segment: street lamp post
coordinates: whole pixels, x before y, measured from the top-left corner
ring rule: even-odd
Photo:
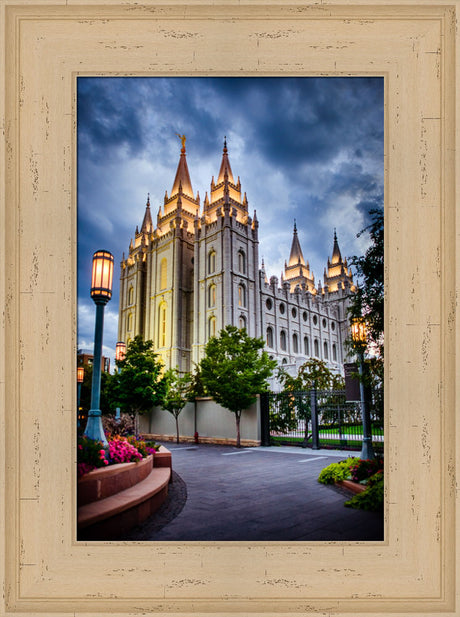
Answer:
[[[370,414],[364,383],[364,355],[367,345],[367,330],[365,322],[362,318],[353,320],[351,327],[353,345],[358,355],[359,361],[360,387],[360,394],[362,413],[363,437],[361,455],[361,459],[374,459],[375,455],[372,444],[372,436]]]
[[[92,385],[91,396],[91,408],[88,413],[88,419],[84,434],[88,438],[101,442],[106,446],[108,444],[101,421],[100,399],[101,377],[102,349],[104,309],[112,294],[112,285],[114,260],[113,256],[110,252],[103,250],[99,250],[94,253],[93,258],[92,273],[91,296],[96,305],[96,317],[94,341],[94,351]]]
[[[81,389],[84,378],[84,368],[84,366],[77,367],[77,426],[80,427],[80,407]]]
[[[125,358],[126,352],[126,343],[120,341],[116,343],[115,356],[116,363],[121,361]],[[116,407],[116,421],[119,422],[120,420],[120,407]],[[116,364],[116,371],[119,372],[119,368]]]

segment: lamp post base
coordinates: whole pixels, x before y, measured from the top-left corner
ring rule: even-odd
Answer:
[[[101,419],[101,410],[89,410],[87,424],[83,435],[93,440],[102,442],[104,446],[108,446],[108,442],[106,438]]]
[[[362,448],[360,456],[361,459],[367,460],[371,460],[375,459],[375,454],[373,448],[371,439],[367,439],[365,437],[362,443]]]

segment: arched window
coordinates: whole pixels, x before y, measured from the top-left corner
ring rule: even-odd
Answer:
[[[243,330],[244,329],[246,329],[246,319],[243,315],[239,317],[239,328]]]
[[[319,343],[317,339],[315,339],[314,342],[314,355],[317,357],[319,357]]]
[[[208,255],[208,273],[210,274],[215,272],[216,268],[216,252],[213,250],[211,250]]]
[[[272,327],[269,326],[266,331],[266,343],[269,348],[273,348],[273,331]]]
[[[336,362],[337,360],[337,348],[335,342],[332,346],[332,351],[333,361]]]
[[[129,289],[128,294],[128,305],[129,305],[133,304],[134,298],[134,290],[132,285]]]
[[[167,259],[163,258],[160,263],[160,288],[161,290],[166,289],[167,285]]]
[[[208,321],[208,334],[209,338],[210,338],[216,335],[216,318],[213,316],[211,316]]]
[[[216,286],[215,284],[211,284],[208,289],[208,307],[211,308],[215,306],[216,302]]]
[[[309,345],[309,339],[306,335],[304,338],[304,354],[308,356],[310,354]]]
[[[165,302],[162,302],[159,307],[158,335],[158,347],[166,347],[166,312],[167,306]]]
[[[238,269],[240,273],[245,274],[246,272],[246,258],[245,254],[243,250],[238,251]]]
[[[128,314],[127,323],[127,330],[130,331],[133,329],[133,314],[131,313]]]
[[[287,364],[287,359],[285,358],[283,358],[282,363],[283,365]]]
[[[323,345],[324,353],[324,359],[328,359],[328,345],[326,341],[325,341]]]
[[[244,284],[240,284],[238,287],[238,305],[242,307],[246,307],[246,289]]]
[[[287,350],[286,349],[286,333],[283,329],[280,333],[280,346],[283,351]]]
[[[298,336],[295,332],[293,335],[293,351],[294,353],[298,353]]]

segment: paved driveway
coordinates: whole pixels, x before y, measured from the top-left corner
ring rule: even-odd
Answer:
[[[173,470],[180,476],[171,488],[172,502],[131,533],[129,539],[164,541],[301,541],[356,540],[383,541],[383,514],[343,507],[349,495],[335,488],[317,483],[317,478],[322,468],[351,454],[326,451],[314,451],[295,447],[245,448],[211,445],[164,444],[172,451]]]

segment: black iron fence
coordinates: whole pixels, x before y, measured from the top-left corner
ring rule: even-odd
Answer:
[[[262,445],[287,444],[308,447],[315,449],[328,447],[338,449],[361,450],[363,434],[361,403],[347,401],[343,390],[318,391],[313,389],[308,391],[285,392],[277,393],[269,392],[261,395]],[[373,446],[376,451],[383,450],[384,439],[382,418],[371,409],[371,422]]]

